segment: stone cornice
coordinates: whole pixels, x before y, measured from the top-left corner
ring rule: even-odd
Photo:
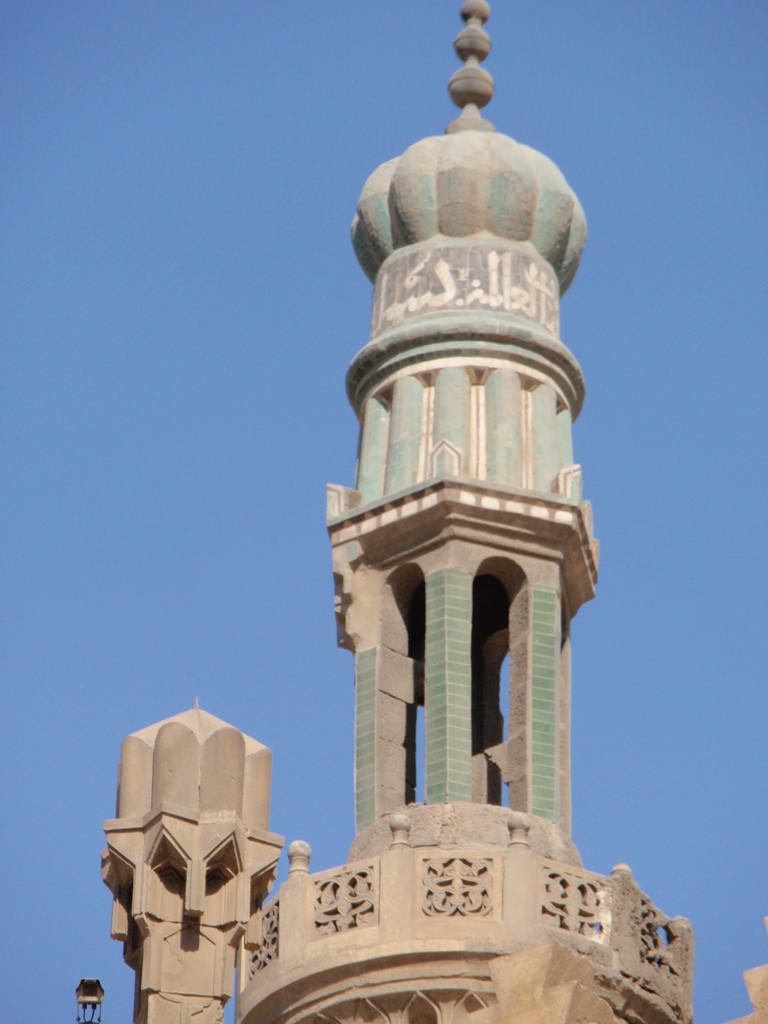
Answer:
[[[487,545],[489,551],[524,555],[556,561],[562,565],[565,591],[571,615],[594,595],[597,578],[597,545],[588,530],[584,509],[571,501],[534,492],[490,487],[466,480],[446,478],[425,483],[368,505],[349,509],[329,519],[328,527],[333,547],[356,542],[365,558],[373,564],[385,566],[422,554],[452,539]],[[355,492],[345,492],[354,500]]]

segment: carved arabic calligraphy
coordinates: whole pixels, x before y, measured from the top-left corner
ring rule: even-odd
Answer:
[[[376,286],[372,323],[372,334],[396,325],[419,313],[476,308],[481,308],[520,315],[539,324],[557,336],[559,332],[559,290],[555,274],[548,265],[516,250],[499,250],[482,247],[448,246],[425,253],[410,253],[382,269]]]

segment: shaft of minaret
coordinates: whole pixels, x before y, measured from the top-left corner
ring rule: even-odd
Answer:
[[[571,430],[585,397],[582,370],[560,337],[559,300],[574,277],[587,234],[580,203],[555,165],[543,155],[496,131],[480,112],[493,96],[493,80],[481,65],[492,48],[485,26],[490,12],[485,0],[466,0],[455,48],[464,63],[452,76],[448,91],[461,112],[443,135],[425,138],[374,171],[362,190],[352,228],[354,250],[374,286],[370,340],[351,362],[346,387],[362,428],[355,490],[333,487],[329,521],[337,583],[340,642],[356,654],[355,801],[359,835],[418,797],[426,804],[506,805],[535,816],[567,840],[570,834],[570,621],[595,590],[597,550],[588,506],[582,500],[580,467],[574,463]],[[423,707],[424,729],[416,728]]]

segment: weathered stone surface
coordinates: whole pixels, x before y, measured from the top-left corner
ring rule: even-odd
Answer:
[[[730,1022],[730,1024],[768,1024],[768,965],[763,965],[744,972],[744,978],[748,993],[753,1006],[753,1012],[746,1016]],[[768,927],[768,917],[764,920]]]
[[[509,810],[502,807],[469,803],[452,803],[448,804],[413,804],[399,808],[398,812],[407,816],[410,822],[409,842],[412,846],[437,847],[447,850],[475,847],[505,847],[509,845]],[[530,816],[529,846],[535,853],[578,866],[582,864],[576,845],[551,822]],[[349,852],[350,861],[381,853],[389,847],[391,841],[390,818],[388,813],[357,834]]]
[[[498,1005],[473,1018],[480,1024],[615,1024],[616,1019],[610,1006],[599,994],[599,988],[589,962],[555,944],[551,943],[499,958],[490,964]]]

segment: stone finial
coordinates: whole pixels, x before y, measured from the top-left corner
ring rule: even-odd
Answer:
[[[532,824],[532,820],[530,815],[517,811],[510,811],[508,819],[508,828],[510,836],[510,845],[520,845],[529,846],[529,834]]]
[[[462,111],[460,117],[449,125],[446,130],[449,134],[464,130],[478,130],[493,131],[495,127],[481,116],[480,110],[490,102],[494,94],[494,84],[491,74],[480,65],[491,51],[491,40],[483,26],[490,16],[490,8],[486,0],[464,0],[460,12],[465,25],[456,38],[454,45],[457,54],[464,63],[451,77],[448,89],[452,100]]]
[[[395,813],[390,816],[389,821],[389,825],[392,835],[391,848],[409,846],[409,835],[411,828],[411,821],[408,815],[401,813]]]
[[[618,863],[613,868],[611,872],[611,876],[620,875],[629,876],[631,879],[633,876],[632,871],[629,865],[625,863]]]
[[[195,708],[129,736],[122,746],[116,819],[104,823],[108,846],[103,856],[102,876],[114,895],[112,936],[124,942],[126,960],[136,973],[136,1024],[180,1024],[193,1018],[198,1024],[218,1024],[232,992],[236,949],[247,937],[272,882],[283,839],[267,831],[272,753],[261,744],[199,708]]]
[[[308,872],[312,852],[311,847],[307,842],[300,840],[295,840],[289,844],[287,851],[289,862],[289,873],[291,874]]]

